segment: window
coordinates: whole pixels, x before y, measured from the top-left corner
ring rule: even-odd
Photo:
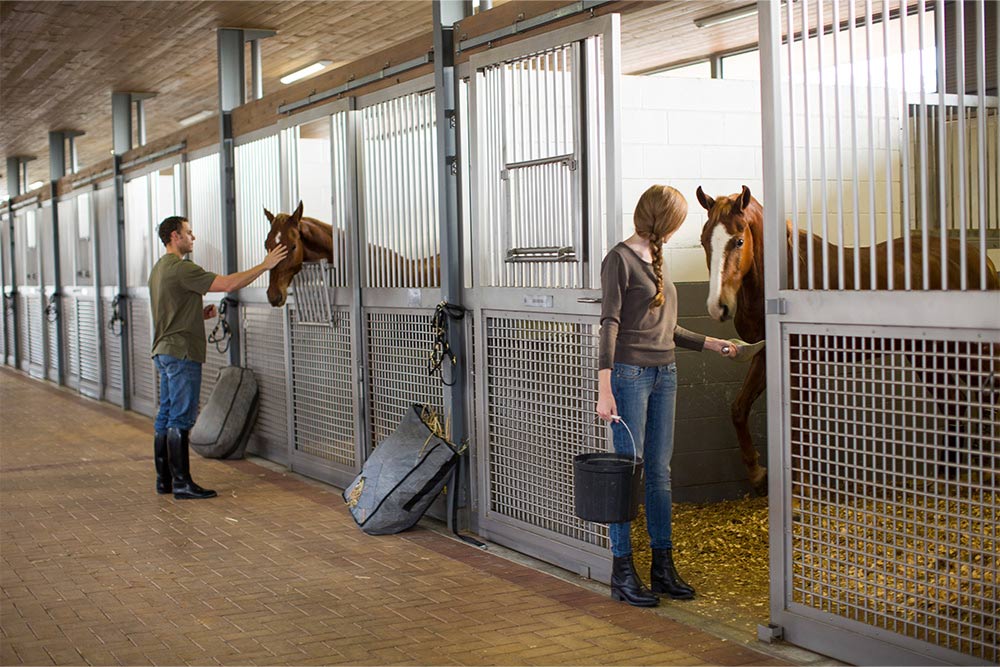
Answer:
[[[708,60],[669,69],[653,74],[652,76],[675,78],[711,78],[711,64]]]
[[[721,77],[724,79],[737,80],[760,80],[760,59],[758,50],[754,50],[729,56],[726,56],[721,59]]]

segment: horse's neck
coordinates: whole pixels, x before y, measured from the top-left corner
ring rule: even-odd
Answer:
[[[311,218],[302,218],[301,235],[303,245],[305,261],[316,261],[320,259],[331,260],[333,247],[332,239],[333,233],[332,226]]]

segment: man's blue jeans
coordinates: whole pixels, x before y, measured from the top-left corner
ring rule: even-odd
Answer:
[[[675,363],[657,367],[645,367],[616,363],[612,372],[612,392],[616,402],[618,413],[631,430],[639,455],[643,457],[645,476],[645,510],[651,547],[655,549],[672,549],[672,531],[671,461],[673,448],[677,371]],[[631,555],[630,522],[609,524],[611,548],[614,557]],[[632,442],[625,427],[617,422],[612,422],[614,448],[617,453],[633,455]]]
[[[153,358],[160,377],[160,404],[154,427],[157,434],[172,428],[189,431],[194,425],[198,415],[202,372],[202,364],[188,359],[179,359],[169,355],[159,354]]]

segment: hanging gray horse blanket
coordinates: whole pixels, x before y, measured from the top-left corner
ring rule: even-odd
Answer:
[[[242,459],[258,412],[259,400],[258,386],[252,371],[246,368],[231,366],[220,369],[216,382],[207,404],[200,413],[189,437],[191,447],[203,457],[212,458]]]
[[[458,458],[456,450],[445,440],[435,435],[422,418],[425,406],[413,404],[392,434],[379,444],[365,463],[361,472],[342,494],[358,526],[367,534],[376,535],[399,533],[415,524],[442,490]]]

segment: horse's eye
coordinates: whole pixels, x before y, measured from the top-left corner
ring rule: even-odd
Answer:
[[[744,244],[744,240],[745,239],[741,238],[736,241],[736,247],[742,247]]]

